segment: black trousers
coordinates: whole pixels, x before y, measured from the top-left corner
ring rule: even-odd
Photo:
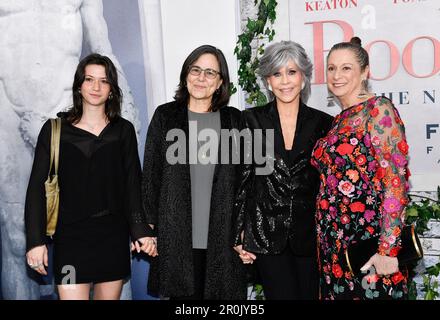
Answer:
[[[318,300],[319,284],[319,277],[317,261],[317,257],[309,257],[295,256],[288,245],[282,253],[273,255],[267,255],[257,254],[257,258],[255,262],[262,284],[265,298],[268,300]]]
[[[204,296],[205,281],[206,269],[206,249],[193,249],[194,277],[194,294],[190,296],[174,297],[170,297],[170,300],[203,300]]]

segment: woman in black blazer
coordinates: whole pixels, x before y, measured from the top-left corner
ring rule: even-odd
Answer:
[[[222,139],[215,141],[215,137],[220,137],[220,130],[238,128],[240,113],[237,109],[226,106],[229,100],[229,77],[227,64],[222,52],[213,46],[205,45],[194,50],[186,59],[182,67],[179,84],[174,101],[160,106],[156,109],[148,130],[145,151],[143,171],[143,197],[148,222],[157,232],[157,244],[158,256],[152,258],[148,283],[150,293],[177,299],[246,299],[246,284],[241,261],[233,250],[231,244],[232,216],[238,165],[219,161],[226,145]],[[202,130],[209,133],[209,139],[202,137]],[[197,130],[192,132],[196,124]]]
[[[275,99],[267,105],[242,111],[242,125],[253,132],[257,129],[262,129],[264,134],[269,137],[268,130],[273,130],[273,141],[267,138],[263,149],[274,149],[273,170],[270,174],[258,174],[258,166],[253,163],[242,165],[240,185],[235,205],[235,249],[244,263],[255,263],[262,282],[265,298],[270,299],[318,299],[318,274],[316,248],[315,200],[319,187],[319,173],[310,163],[311,153],[316,141],[327,133],[333,118],[327,114],[304,105],[310,94],[310,82],[312,71],[312,64],[305,51],[299,44],[289,41],[283,41],[269,46],[260,60],[259,73],[265,85]]]

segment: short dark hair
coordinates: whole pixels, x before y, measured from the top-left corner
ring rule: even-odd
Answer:
[[[363,72],[369,64],[369,56],[367,51],[362,47],[362,43],[360,37],[352,37],[349,42],[341,42],[333,45],[329,52],[327,56],[327,61],[332,52],[336,50],[345,49],[352,51],[356,58],[359,64],[361,71]],[[368,90],[368,79],[363,84],[365,90]]]
[[[191,52],[182,65],[180,76],[180,80],[174,98],[178,103],[186,105],[189,101],[189,94],[186,81],[189,71],[191,67],[197,59],[204,54],[211,54],[215,56],[218,62],[220,70],[219,70],[222,83],[219,89],[213,95],[210,111],[216,111],[228,104],[230,98],[230,94],[229,90],[230,82],[228,67],[225,57],[221,50],[211,45],[202,45]]]
[[[81,87],[85,79],[85,68],[89,65],[99,65],[105,68],[106,77],[110,87],[112,98],[107,100],[105,104],[105,113],[109,121],[113,120],[121,114],[122,92],[118,85],[118,77],[116,68],[110,58],[96,53],[92,53],[81,60],[78,65],[75,73],[72,87],[73,101],[73,105],[67,112],[67,120],[71,123],[76,123],[81,119],[83,112],[82,96],[80,90]]]

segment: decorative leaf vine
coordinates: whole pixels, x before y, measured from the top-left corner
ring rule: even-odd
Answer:
[[[436,264],[427,268],[423,276],[423,286],[422,290],[425,294],[424,295],[424,300],[436,300],[439,296],[439,284],[437,280],[436,281],[436,277],[438,277],[440,273],[440,262]]]
[[[238,79],[238,83],[243,90],[248,93],[247,103],[257,106],[261,106],[267,103],[267,99],[263,92],[261,92],[260,87],[257,81],[257,76],[256,72],[259,62],[259,58],[264,52],[265,42],[258,45],[255,54],[252,49],[252,42],[268,38],[269,42],[273,40],[275,33],[273,28],[273,24],[276,18],[276,12],[277,0],[255,0],[253,4],[258,5],[258,12],[256,20],[248,18],[245,31],[238,36],[238,40],[234,52],[239,62]],[[235,87],[231,92],[236,92]]]
[[[439,200],[435,200],[428,197],[412,194],[408,195],[411,201],[409,205],[407,206],[405,216],[406,214],[406,220],[409,224],[415,222],[416,226],[416,232],[421,235],[428,230],[428,222],[432,219],[440,220],[440,186],[437,190]],[[414,201],[413,198],[417,198],[422,199],[419,201]]]
[[[440,185],[437,189],[437,200],[424,196],[414,194],[410,194],[409,197],[411,201],[409,205],[407,206],[405,214],[407,223],[415,223],[415,230],[419,235],[423,235],[424,232],[429,230],[428,223],[431,219],[440,220]],[[436,300],[439,296],[439,285],[436,279],[440,272],[440,262],[427,268],[421,273],[423,280],[423,285],[421,290],[424,292],[424,300]],[[417,290],[415,282],[413,281],[409,285],[410,291],[410,299],[414,301],[417,297]],[[414,198],[422,199],[418,201],[413,201]]]

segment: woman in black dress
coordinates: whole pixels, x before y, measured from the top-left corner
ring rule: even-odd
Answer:
[[[91,285],[94,284],[94,299],[119,299],[124,278],[130,276],[130,263],[129,232],[137,250],[156,255],[155,242],[151,228],[146,224],[140,196],[141,184],[141,169],[137,148],[136,134],[132,124],[120,116],[121,93],[117,81],[117,71],[109,58],[95,53],[84,58],[78,65],[73,82],[73,106],[68,112],[58,114],[62,119],[58,177],[60,189],[60,207],[58,221],[54,237],[54,275],[60,299],[89,299]],[[49,170],[51,125],[49,120],[43,126],[38,138],[33,166],[26,197],[25,218],[27,244],[27,261],[30,267],[41,274],[45,274],[48,264],[46,228],[46,203],[44,185]]]

